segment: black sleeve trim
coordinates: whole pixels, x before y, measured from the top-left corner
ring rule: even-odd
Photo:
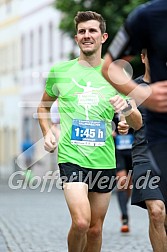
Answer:
[[[119,31],[117,33],[113,40],[108,49],[108,51],[110,54],[113,60],[115,60],[122,57],[120,56],[123,56],[124,52],[128,46],[130,39],[130,37],[127,31],[124,26],[122,27],[121,27]]]

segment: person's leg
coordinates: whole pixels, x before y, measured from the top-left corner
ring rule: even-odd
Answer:
[[[128,177],[127,176],[126,170],[122,170],[122,171],[117,172],[117,175],[119,178],[118,182],[119,180],[120,189],[119,187],[117,191],[118,201],[119,205],[121,210],[122,216],[128,216],[128,212],[127,205],[129,198],[129,193],[127,189],[123,188],[126,182],[126,180],[124,178]]]
[[[99,252],[101,251],[102,239],[102,229],[105,216],[109,205],[111,194],[111,192],[105,193],[89,192],[89,198],[91,210],[91,220],[90,227],[87,234],[87,243],[85,249],[84,248],[83,252]]]
[[[160,185],[160,189],[165,201],[165,204],[167,204],[167,189],[166,191],[167,185],[167,177],[166,160],[166,154],[167,142],[165,142],[163,143],[154,145],[150,147],[150,158],[155,171],[159,173],[161,178]],[[167,237],[165,237],[164,242],[164,250],[162,250],[163,251],[167,251]],[[165,228],[165,233],[166,231],[166,223],[167,225],[166,217],[166,213],[165,216],[164,224]],[[161,251],[161,250],[160,250],[157,252]],[[164,230],[163,231],[164,233]]]
[[[91,211],[89,202],[88,197],[88,188],[87,184],[79,182],[70,183],[65,183],[64,186],[64,192],[67,204],[69,208],[72,220],[72,224],[68,235],[68,252],[83,252],[83,248],[85,247],[86,241],[86,235],[88,231],[90,225],[91,215]]]
[[[128,222],[128,207],[127,207],[129,199],[131,195],[131,191],[130,187],[131,183],[131,177],[128,173],[132,166],[132,163],[131,150],[116,150],[116,159],[117,163],[116,174],[119,179],[118,178],[117,187],[117,196],[119,205],[121,212],[121,220],[122,224],[120,232],[127,232],[129,231]]]
[[[122,217],[121,215],[122,221],[121,233],[122,232],[127,232],[129,231],[128,222],[129,217],[128,214],[128,209],[127,205],[130,197],[131,195],[131,191],[130,187],[131,183],[131,176],[130,178],[128,174],[127,176],[127,172],[126,170],[122,170],[118,172],[117,171],[117,176],[119,177],[117,189],[117,193],[118,201],[121,211]]]
[[[166,252],[167,250],[167,241],[165,227],[165,223],[166,213],[165,206],[163,202],[159,200],[146,200],[145,202],[148,210],[149,218],[149,233],[150,239],[153,249],[153,251],[158,252]]]

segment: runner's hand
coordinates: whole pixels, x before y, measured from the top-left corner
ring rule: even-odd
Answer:
[[[56,138],[55,137],[51,130],[49,130],[45,136],[44,139],[44,149],[49,152],[53,153],[57,146]]]
[[[120,121],[118,124],[118,128],[117,126],[119,134],[123,135],[128,134],[129,128],[129,126],[126,121]]]
[[[161,82],[157,82],[150,85],[151,91],[152,91],[149,97],[143,103],[144,106],[153,111],[158,112],[166,113],[167,111],[167,81],[159,81]]]
[[[113,96],[115,97],[110,98],[110,100],[109,100],[115,111],[115,113],[119,113],[120,112],[126,108],[128,107],[128,105],[125,99],[124,100],[121,96],[117,95]]]

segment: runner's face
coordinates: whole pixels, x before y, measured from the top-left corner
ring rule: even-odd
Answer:
[[[103,42],[104,43],[107,38],[107,34],[106,33],[102,34],[99,26],[100,24],[98,21],[94,20],[88,20],[90,21],[83,22],[78,24],[78,26],[77,35],[75,35],[75,39],[82,53],[88,56],[93,54],[99,50],[101,50],[101,46]]]

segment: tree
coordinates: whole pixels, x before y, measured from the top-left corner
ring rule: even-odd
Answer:
[[[107,27],[107,31],[109,35],[109,38],[104,45],[102,55],[106,52],[107,48],[111,41],[113,37],[131,10],[132,10],[138,5],[147,2],[146,0],[91,0],[55,0],[55,5],[54,3],[55,8],[61,11],[62,13],[62,17],[60,21],[60,29],[67,33],[72,39],[76,33],[73,20],[75,16],[78,11],[83,11],[90,10],[95,11],[99,13],[103,16],[106,21]]]

